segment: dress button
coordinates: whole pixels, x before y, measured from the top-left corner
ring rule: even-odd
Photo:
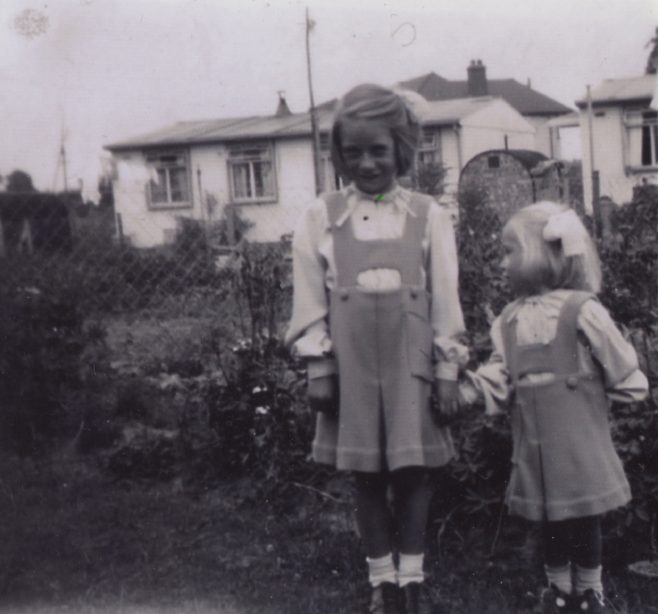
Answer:
[[[410,296],[412,299],[416,299],[418,295],[418,294],[417,290],[413,289],[411,290],[410,291]]]
[[[345,288],[344,288],[340,290],[340,296],[341,300],[345,301],[348,300],[349,296],[349,291]]]
[[[568,376],[566,380],[566,384],[568,388],[572,389],[572,390],[577,388],[578,384],[578,377],[576,376]]]

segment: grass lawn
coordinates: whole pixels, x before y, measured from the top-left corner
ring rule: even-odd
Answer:
[[[109,480],[89,459],[67,458],[36,462],[5,457],[0,460],[0,611],[23,613],[172,614],[178,612],[240,614],[356,614],[362,611],[367,590],[363,557],[353,526],[348,488],[324,494],[294,483],[269,501],[258,498],[252,483],[237,480],[190,492],[178,481],[159,483]],[[531,612],[540,578],[538,567],[527,547],[508,548],[496,557],[483,557],[478,546],[465,537],[460,541],[445,534],[441,555],[431,546],[430,565],[436,594],[454,614]],[[638,614],[651,611],[623,572],[608,578],[608,585],[616,594],[621,613]],[[437,535],[435,525],[429,535]]]

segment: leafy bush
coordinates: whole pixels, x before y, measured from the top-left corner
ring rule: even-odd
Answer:
[[[214,371],[205,377],[198,378],[187,396],[182,421],[182,431],[186,447],[206,471],[221,475],[248,475],[278,482],[304,472],[312,430],[310,416],[303,401],[304,373],[291,359],[281,340],[281,324],[286,321],[290,300],[289,269],[284,246],[251,244],[243,242],[238,247],[228,268],[227,282],[231,288],[231,300],[225,303],[221,319],[213,324],[208,331],[204,352]]]
[[[646,328],[656,324],[658,317],[658,186],[647,185],[636,188],[632,202],[616,209],[613,213],[610,220],[614,235],[600,242],[600,248],[604,277],[604,288],[602,299],[619,321],[630,327]]]
[[[99,323],[87,320],[80,291],[73,279],[52,278],[38,287],[13,284],[9,275],[0,275],[2,279],[0,293],[0,394],[3,412],[0,416],[0,431],[5,444],[23,454],[35,454],[51,447],[63,437],[73,435],[84,418],[84,407],[70,407],[71,391],[79,390],[89,383],[96,373],[104,369],[104,330]],[[22,261],[10,263],[14,267],[22,267]],[[26,260],[25,266],[32,266]]]
[[[606,526],[608,539],[623,539],[634,548],[651,543],[658,527],[658,464],[656,398],[658,394],[658,326],[656,309],[658,274],[658,190],[653,185],[637,188],[632,202],[616,210],[611,221],[616,234],[599,243],[604,279],[603,302],[634,343],[642,366],[650,381],[653,396],[645,403],[615,406],[612,413],[613,435],[633,489],[634,499],[629,507],[610,516]],[[460,457],[450,468],[449,506],[437,512],[444,531],[448,518],[456,529],[461,524],[491,526],[491,521],[498,514],[510,468],[510,431],[505,417],[495,420],[471,413],[455,430]],[[502,256],[500,242],[501,225],[495,211],[486,205],[486,199],[474,189],[460,194],[460,216],[458,232],[461,298],[475,364],[486,358],[491,350],[488,335],[491,321],[509,299],[509,292],[503,279],[499,265]]]

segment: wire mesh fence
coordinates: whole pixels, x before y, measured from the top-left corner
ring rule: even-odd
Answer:
[[[237,319],[236,335],[249,334],[244,316],[248,308],[264,326],[275,327],[265,314],[271,307],[274,284],[281,290],[289,281],[286,243],[279,243],[269,253],[244,250],[226,240],[226,219],[213,222],[179,218],[177,233],[170,243],[147,249],[138,249],[118,237],[113,209],[86,205],[36,193],[23,199],[12,197],[2,216],[2,246],[0,261],[0,290],[3,296],[26,306],[47,299],[51,308],[74,310],[86,321],[102,321],[109,341],[119,355],[130,353],[131,346],[149,352],[151,362],[181,351],[183,346],[197,342],[207,324],[223,317]],[[261,260],[277,259],[277,270],[267,269]],[[243,227],[237,219],[236,234],[238,238]]]

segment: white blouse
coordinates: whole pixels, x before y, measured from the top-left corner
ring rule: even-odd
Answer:
[[[582,305],[576,324],[587,340],[588,347],[578,343],[578,359],[581,372],[593,373],[600,368],[603,372],[605,388],[610,399],[625,402],[639,401],[646,397],[648,390],[648,379],[639,369],[637,356],[633,347],[622,335],[606,309],[598,301],[590,300]],[[491,335],[494,350],[488,362],[480,367],[475,372],[467,371],[465,380],[459,384],[463,402],[473,402],[479,396],[483,397],[487,414],[501,413],[507,404],[511,390],[505,357],[501,315],[492,324]],[[560,311],[571,290],[555,290],[542,295],[519,299],[513,303],[513,307],[508,316],[508,323],[516,318],[516,337],[519,345],[546,344],[555,337]],[[545,379],[547,374],[532,374],[532,378]]]

